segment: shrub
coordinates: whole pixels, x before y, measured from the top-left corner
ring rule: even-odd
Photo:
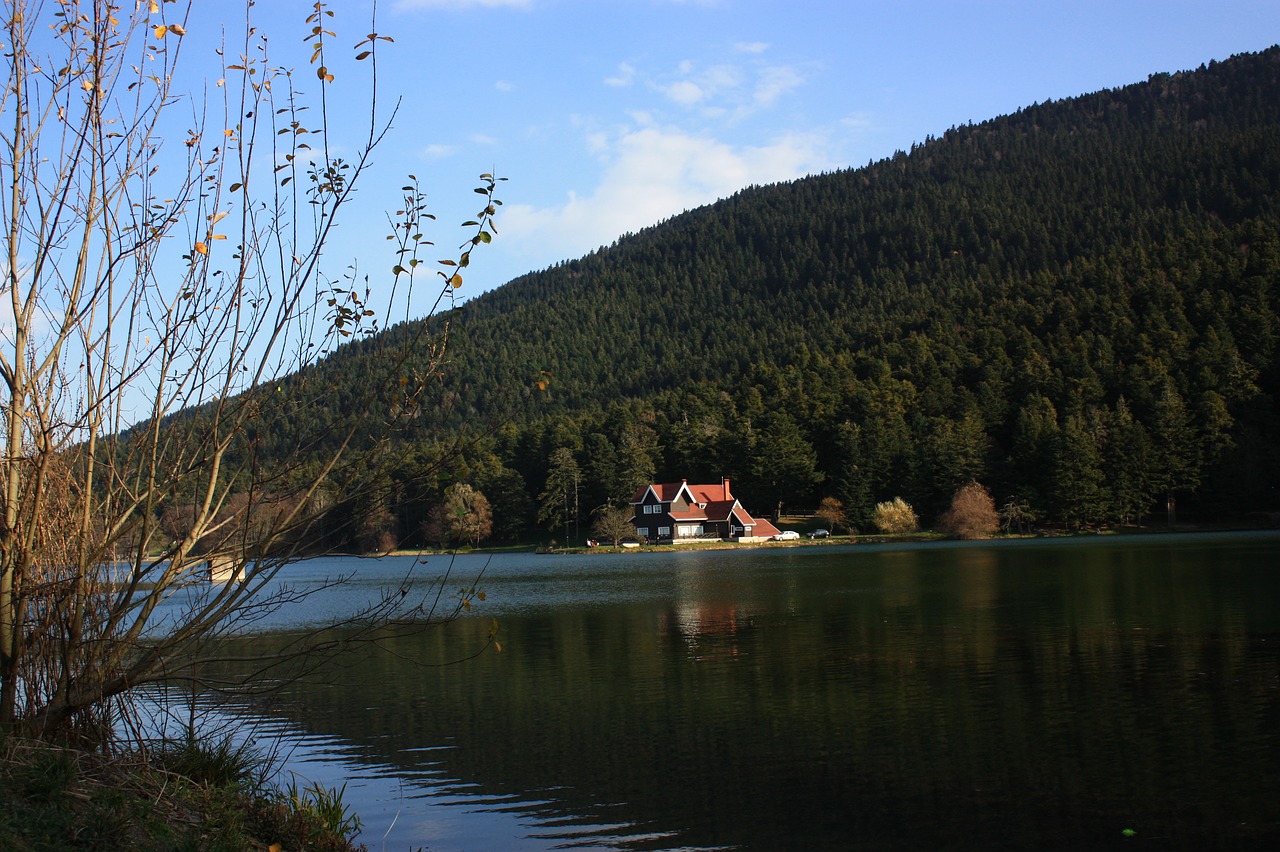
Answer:
[[[203,786],[214,787],[232,787],[251,790],[259,786],[265,758],[248,743],[237,744],[230,736],[214,741],[191,739],[169,741],[162,744],[155,755],[156,763],[166,770]]]
[[[976,481],[971,481],[956,492],[949,509],[940,517],[939,524],[944,531],[957,538],[969,540],[987,538],[999,529],[1000,520],[992,498],[986,488]]]
[[[919,523],[917,515],[911,506],[900,497],[896,497],[891,501],[876,504],[873,521],[882,534],[904,534],[916,531]]]
[[[345,788],[330,789],[317,784],[281,789],[262,780],[270,767],[256,750],[224,740],[208,743],[185,741],[163,743],[148,754],[121,751],[111,755],[61,748],[39,741],[19,739],[0,731],[0,849],[35,850],[58,848],[167,850],[182,849],[221,852],[271,848],[317,852],[353,852],[366,848],[353,842],[362,827],[358,816],[343,799]]]
[[[815,513],[816,517],[826,522],[828,527],[833,533],[838,529],[843,529],[852,531],[848,523],[842,501],[832,497],[824,497],[821,502],[819,508]]]

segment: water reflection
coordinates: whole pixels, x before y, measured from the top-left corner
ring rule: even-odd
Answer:
[[[837,547],[659,556],[501,558],[487,567],[488,613],[441,631],[390,639],[312,684],[297,685],[272,712],[282,722],[332,739],[359,780],[367,843],[393,849],[542,849],[563,846],[624,849],[1092,848],[1125,843],[1124,828],[1160,848],[1238,847],[1280,837],[1277,804],[1280,704],[1280,590],[1274,569],[1280,536],[903,548]],[[504,650],[456,667],[450,663],[482,644],[493,614],[501,618]]]

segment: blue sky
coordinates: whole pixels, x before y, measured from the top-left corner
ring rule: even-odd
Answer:
[[[363,269],[388,268],[383,210],[394,206],[403,175],[415,173],[426,185],[441,227],[433,236],[443,249],[462,238],[452,226],[473,214],[475,175],[492,170],[504,177],[498,239],[475,259],[462,295],[469,297],[529,271],[589,252],[613,239],[750,186],[868,163],[964,122],[978,122],[1030,104],[1143,81],[1150,73],[1180,71],[1280,42],[1280,4],[1273,0],[1214,0],[1210,2],[909,0],[905,2],[783,0],[379,0],[377,29],[396,40],[381,56],[381,103],[402,96],[403,105],[355,212],[332,245],[331,258],[356,257]],[[254,14],[279,51],[276,60],[305,66],[301,40],[311,0],[260,0]],[[341,45],[353,45],[367,29],[373,0],[333,0]],[[208,26],[207,15],[234,15],[238,3],[217,4],[197,2],[195,26]]]

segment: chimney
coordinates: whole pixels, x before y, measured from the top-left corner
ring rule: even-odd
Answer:
[[[733,499],[730,492],[730,479],[726,477],[722,477],[723,500],[728,501]]]

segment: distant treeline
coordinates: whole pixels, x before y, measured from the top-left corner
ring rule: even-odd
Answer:
[[[1176,499],[1183,516],[1204,520],[1280,509],[1280,361],[1280,47],[1118,89],[1034,106],[981,124],[959,127],[865,167],[742,192],[630,236],[583,258],[521,277],[432,323],[449,323],[449,364],[405,436],[412,453],[381,505],[352,507],[409,543],[422,540],[425,519],[450,483],[467,482],[492,504],[495,538],[514,542],[564,530],[565,480],[576,484],[572,515],[626,500],[645,481],[733,479],[735,493],[755,513],[815,507],[824,496],[842,500],[853,524],[865,525],[875,503],[903,495],[928,522],[969,479],[985,484],[999,504],[1015,503],[1042,520],[1072,525],[1142,521]],[[305,380],[326,392],[296,418],[320,422],[344,405],[347,389],[397,381],[377,356],[415,329],[403,325],[338,351]]]

